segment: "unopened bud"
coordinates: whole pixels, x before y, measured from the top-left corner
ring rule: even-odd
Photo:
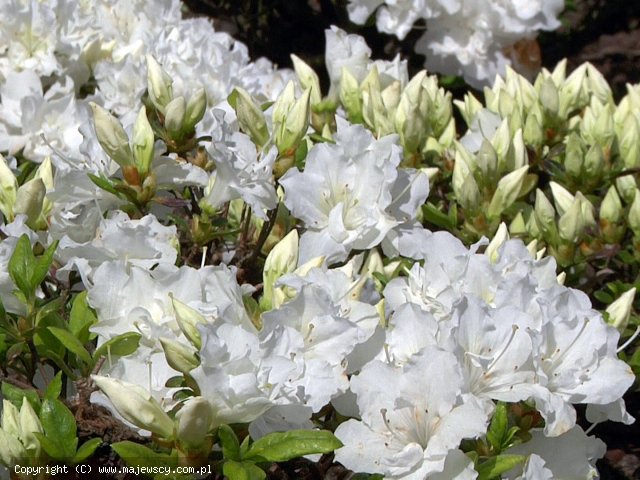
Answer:
[[[498,184],[487,211],[488,218],[493,219],[498,218],[502,212],[511,206],[515,202],[519,195],[528,169],[528,165],[526,165],[510,173],[501,179]]]
[[[146,55],[147,67],[147,85],[149,97],[154,105],[159,111],[164,113],[165,107],[173,98],[172,89],[172,79],[162,68],[152,55]]]
[[[624,293],[612,303],[608,307],[606,310],[609,316],[608,323],[622,333],[626,328],[629,321],[636,292],[636,288],[634,287]]]
[[[121,167],[133,164],[133,155],[129,143],[129,139],[124,129],[119,121],[105,109],[92,102],[90,104],[93,113],[94,125],[98,140],[104,151]]]

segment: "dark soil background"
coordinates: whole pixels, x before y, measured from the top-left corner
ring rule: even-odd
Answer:
[[[264,55],[281,67],[291,67],[290,54],[294,53],[302,58],[318,72],[326,90],[328,79],[324,66],[324,30],[334,24],[350,32],[364,36],[372,50],[374,59],[383,58],[391,59],[398,53],[409,60],[411,75],[422,68],[424,57],[413,54],[413,45],[423,32],[425,25],[417,25],[404,41],[376,31],[374,19],[365,26],[355,25],[348,20],[346,9],[347,0],[184,0],[193,15],[203,15],[212,18],[216,29],[226,31],[247,45],[253,59]],[[584,62],[590,62],[604,74],[613,90],[617,101],[626,94],[626,83],[640,83],[640,0],[567,0],[561,28],[554,32],[544,32],[538,38],[540,53],[540,65],[552,69],[562,58],[567,58],[569,72]],[[627,426],[609,422],[594,429],[593,433],[604,440],[608,446],[607,454],[598,464],[602,480],[629,479],[640,479],[640,420],[633,425]],[[326,460],[316,465],[307,463],[285,464],[269,473],[269,478],[349,478],[342,469]],[[640,418],[640,387],[636,385],[626,396],[627,408],[636,418]],[[468,88],[461,81],[448,84],[456,97],[462,96]]]

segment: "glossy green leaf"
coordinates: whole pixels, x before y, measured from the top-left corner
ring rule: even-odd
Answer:
[[[497,478],[502,474],[523,463],[526,459],[526,457],[522,455],[510,455],[504,454],[489,458],[476,467],[479,475],[477,480],[489,480]]]
[[[1,391],[2,397],[10,402],[19,409],[21,407],[24,396],[38,415],[41,407],[41,402],[37,392],[35,389],[22,389],[6,382],[2,382]]]
[[[256,441],[251,447],[244,458],[259,458],[268,461],[286,461],[300,456],[321,453],[329,453],[343,445],[331,432],[324,430],[292,430],[287,432],[275,432],[265,436]]]
[[[77,429],[75,419],[72,413],[60,400],[54,399],[45,399],[42,404],[39,417],[46,437],[52,442],[56,444],[59,452],[55,458],[59,460],[69,459],[75,456],[77,444],[78,440],[76,436]]]
[[[76,296],[73,301],[69,321],[69,331],[83,344],[87,343],[90,338],[89,328],[98,321],[97,319],[87,302],[87,291],[85,290]]]
[[[102,438],[94,438],[87,441],[80,446],[77,451],[71,463],[77,464],[82,462],[89,458],[102,443]]]
[[[33,254],[31,244],[27,235],[23,234],[19,239],[17,243],[8,265],[9,274],[13,282],[19,290],[23,293],[26,298],[29,298],[36,287],[32,287],[31,281],[35,267],[35,258]]]
[[[70,332],[61,328],[55,327],[48,327],[48,329],[69,351],[73,353],[86,365],[92,365],[93,363],[91,356],[80,341]]]
[[[234,431],[227,425],[221,425],[218,430],[218,435],[222,449],[224,458],[232,460],[240,460],[240,444],[238,439]]]
[[[121,334],[109,340],[96,349],[93,356],[94,360],[98,359],[102,356],[124,356],[129,355],[136,351],[140,341],[141,335],[134,332],[126,332],[128,333]]]
[[[55,376],[49,383],[46,388],[44,397],[48,399],[56,399],[60,396],[62,388],[62,373],[60,370]]]
[[[123,441],[111,444],[111,447],[129,466],[152,467],[156,467],[161,466],[175,468],[178,464],[178,459],[176,455],[171,455],[157,452],[143,445],[129,441]]]
[[[230,480],[264,480],[266,477],[266,473],[252,462],[243,461],[245,462],[240,462],[229,460],[223,464],[223,474]]]

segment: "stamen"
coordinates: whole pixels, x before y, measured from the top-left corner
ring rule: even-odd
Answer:
[[[497,356],[493,360],[489,365],[484,373],[484,376],[487,376],[489,373],[509,348],[510,344],[512,343],[516,333],[520,329],[515,323],[512,327],[512,332],[505,346]]]
[[[636,329],[632,336],[621,346],[617,349],[616,353],[619,353],[627,348],[640,334],[640,324]]]

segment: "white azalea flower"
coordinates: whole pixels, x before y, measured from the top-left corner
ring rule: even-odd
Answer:
[[[457,362],[451,353],[429,346],[400,369],[378,361],[367,364],[351,381],[352,390],[356,393],[362,420],[349,420],[338,427],[335,433],[345,446],[336,451],[336,460],[354,471],[384,474],[386,478],[403,479],[415,479],[424,478],[444,470],[446,461],[450,453],[456,450],[462,438],[471,438],[482,434],[486,431],[487,416],[478,402],[471,396],[463,396],[462,391],[464,380]]]
[[[379,244],[395,228],[414,220],[417,213],[413,207],[425,200],[428,193],[428,180],[423,173],[410,170],[400,175],[397,168],[401,159],[401,150],[397,143],[397,136],[391,135],[375,140],[370,132],[359,126],[353,126],[338,118],[338,130],[335,136],[335,144],[317,144],[309,151],[304,172],[294,169],[289,170],[280,181],[285,189],[284,202],[296,217],[304,221],[307,229],[300,239],[300,263],[324,254],[328,263],[345,260],[352,249],[369,249]],[[398,181],[406,187],[396,194]]]

